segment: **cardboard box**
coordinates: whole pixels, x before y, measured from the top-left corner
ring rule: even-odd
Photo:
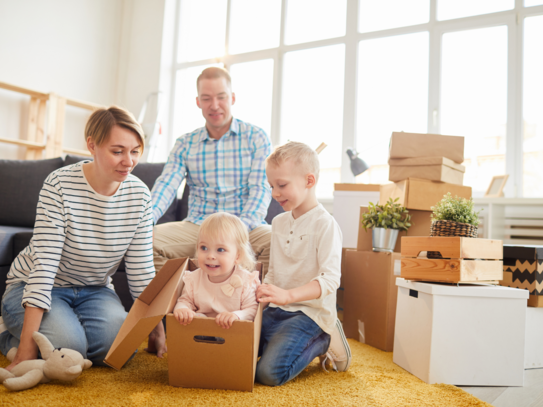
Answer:
[[[410,178],[400,182],[381,185],[380,194],[380,204],[385,204],[389,198],[395,199],[399,198],[398,203],[411,210],[416,210],[431,211],[431,207],[435,205],[449,192],[454,196],[470,199],[472,195],[472,188],[467,186],[463,186],[447,183],[438,182],[420,179]]]
[[[344,292],[344,301],[345,305],[343,326],[346,337],[356,339],[361,342],[385,351],[393,351],[394,325],[396,310],[397,288],[395,282],[396,277],[400,275],[400,254],[368,251],[346,251],[346,272],[343,276]]]
[[[340,286],[337,291],[336,296],[336,307],[338,319],[342,322],[344,321],[344,295],[343,276],[346,272],[346,252],[349,250],[354,250],[356,249],[342,248],[341,265],[341,274],[342,276],[340,280]]]
[[[393,252],[401,252],[401,239],[405,236],[430,236],[431,218],[431,211],[427,211],[409,210],[409,214],[411,215],[411,226],[407,232],[399,232],[397,242]],[[372,251],[372,229],[364,230],[359,220],[359,226],[357,244],[357,251]],[[362,218],[362,214],[367,212],[368,208],[365,206],[360,206],[360,221]]]
[[[432,134],[404,133],[405,132],[393,132],[390,141],[390,158],[406,158],[429,157],[446,157],[457,163],[462,163],[464,160],[464,137],[454,136],[448,136]]]
[[[169,385],[177,387],[253,391],[262,321],[262,307],[260,303],[258,311],[254,321],[235,321],[230,329],[223,329],[217,325],[214,318],[196,318],[188,325],[184,326],[178,323],[173,314],[167,315]],[[209,342],[210,337],[218,341]]]
[[[361,205],[368,206],[369,202],[375,203],[379,202],[380,191],[380,185],[370,184],[339,184],[335,183],[334,190],[333,215],[342,232],[343,244],[343,248],[354,248],[357,244],[358,226],[357,222],[359,214],[359,209]]]
[[[464,166],[444,157],[419,157],[421,158],[389,159],[389,180],[394,181],[400,181],[411,178],[425,179],[435,181],[445,182],[453,184],[463,185],[463,181],[465,170]]]
[[[530,369],[543,368],[543,308],[532,308],[528,307],[526,311],[526,336],[525,363],[524,365],[525,369]]]
[[[462,286],[428,283],[410,282],[398,277],[396,281],[399,287],[397,304],[393,362],[429,384],[441,383],[455,385],[480,386],[523,386],[524,373],[526,321],[526,300],[529,294],[525,291],[501,286]]]
[[[105,359],[105,363],[117,370],[121,369],[162,318],[167,314],[167,334],[169,377],[170,385],[175,386],[252,391],[256,366],[261,327],[262,309],[260,305],[254,321],[235,321],[230,329],[223,329],[216,325],[214,318],[195,318],[191,324],[183,326],[177,323],[171,313],[183,288],[183,274],[197,269],[196,261],[185,258],[181,258],[168,261],[157,275],[135,301],[116,338]],[[219,337],[225,339],[222,344],[199,341],[194,336]],[[261,272],[261,264],[257,262],[257,269]]]
[[[528,306],[537,307],[543,307],[543,246],[531,246],[503,245],[503,279],[499,284],[506,286],[524,289],[530,291],[530,297],[528,302]]]
[[[503,245],[501,240],[458,237],[403,237],[401,251],[401,277],[410,280],[443,282],[448,283],[487,283],[496,284],[503,279]]]

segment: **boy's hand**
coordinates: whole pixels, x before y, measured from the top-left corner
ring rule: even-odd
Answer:
[[[277,305],[286,305],[292,303],[289,291],[270,284],[261,284],[257,289],[256,293],[257,297],[257,301],[263,303],[267,303],[271,302]]]
[[[194,317],[195,313],[191,310],[187,308],[182,308],[174,310],[174,316],[178,322],[182,325],[187,325],[191,323]]]
[[[220,326],[225,329],[227,329],[231,327],[233,322],[237,320],[239,320],[239,318],[236,314],[228,312],[222,312],[217,315],[215,319],[216,323]]]

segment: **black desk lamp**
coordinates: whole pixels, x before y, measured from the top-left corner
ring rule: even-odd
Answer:
[[[350,167],[352,172],[355,177],[360,174],[361,174],[369,168],[369,167],[362,159],[358,157],[358,153],[352,148],[347,148],[346,152],[350,159]]]

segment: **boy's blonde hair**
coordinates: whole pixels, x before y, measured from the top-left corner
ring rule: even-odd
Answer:
[[[200,227],[197,240],[200,241],[201,235],[211,240],[225,239],[229,241],[234,240],[239,253],[239,258],[238,263],[245,269],[249,271],[253,271],[256,264],[255,257],[249,239],[247,228],[237,216],[224,212],[218,212],[211,215],[204,220]]]
[[[107,141],[110,135],[112,127],[116,125],[121,127],[130,131],[138,138],[141,148],[141,153],[143,153],[145,142],[145,136],[142,128],[131,113],[126,110],[116,106],[110,106],[112,107],[98,109],[91,114],[86,124],[85,131],[85,141],[89,138],[98,146]]]
[[[320,166],[317,152],[304,143],[291,141],[283,145],[276,147],[274,151],[266,158],[266,165],[272,164],[277,167],[290,159],[304,174],[311,173],[315,175],[316,180],[318,181]]]

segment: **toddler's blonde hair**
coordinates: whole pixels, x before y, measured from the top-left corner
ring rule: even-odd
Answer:
[[[229,241],[234,240],[239,253],[239,258],[238,263],[245,269],[249,271],[253,271],[255,267],[256,263],[255,257],[249,239],[249,234],[245,225],[237,216],[224,212],[218,212],[211,215],[204,220],[200,227],[198,235],[198,243],[202,235],[208,239],[213,240],[223,239]]]
[[[317,152],[304,143],[291,141],[283,145],[276,147],[274,151],[266,158],[266,166],[271,164],[278,167],[287,161],[290,160],[303,171],[304,175],[308,173],[313,173],[318,181],[320,166]]]

